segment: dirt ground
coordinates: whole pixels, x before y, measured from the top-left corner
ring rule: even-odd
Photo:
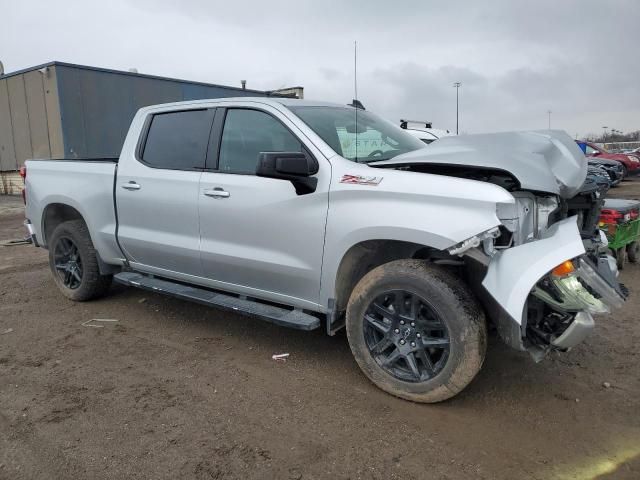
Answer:
[[[344,335],[328,338],[320,331],[304,333],[142,291],[114,286],[108,298],[79,305],[58,294],[47,267],[46,252],[29,246],[0,246],[0,479],[115,479],[130,478],[261,479],[396,479],[640,479],[640,265],[629,265],[620,276],[632,293],[625,307],[613,315],[599,318],[596,333],[573,351],[534,364],[525,354],[509,350],[492,337],[484,369],[463,393],[442,405],[418,405],[391,397],[370,384],[353,361]],[[0,242],[23,236],[21,198],[0,196]],[[619,196],[640,198],[640,180],[613,190]],[[273,353],[291,353],[286,363],[273,361]],[[87,322],[94,319],[112,319],[118,322]]]

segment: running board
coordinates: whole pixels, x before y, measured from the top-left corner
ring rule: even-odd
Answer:
[[[155,292],[198,303],[259,318],[281,326],[302,330],[312,330],[320,327],[320,319],[297,309],[289,309],[233,296],[218,292],[174,282],[133,272],[120,272],[113,277],[116,282],[150,291]]]

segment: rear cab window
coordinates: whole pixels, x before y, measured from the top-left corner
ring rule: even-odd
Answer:
[[[140,157],[141,161],[151,167],[157,168],[179,170],[204,169],[214,112],[214,109],[199,109],[155,114],[151,119],[148,129],[145,143]]]

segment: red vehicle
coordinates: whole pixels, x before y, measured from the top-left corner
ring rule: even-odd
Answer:
[[[585,154],[585,156],[618,161],[622,163],[624,167],[624,175],[640,173],[640,154],[632,153],[623,154],[615,153],[611,153],[593,143],[585,141],[576,141]]]

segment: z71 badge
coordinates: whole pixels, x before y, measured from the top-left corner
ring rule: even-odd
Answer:
[[[354,184],[376,186],[382,181],[383,177],[368,176],[352,175],[343,175],[339,183]]]

